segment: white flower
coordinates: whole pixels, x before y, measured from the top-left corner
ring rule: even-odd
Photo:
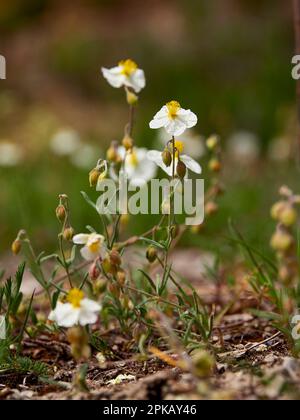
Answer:
[[[52,150],[56,155],[61,156],[65,156],[72,155],[81,145],[80,136],[75,130],[71,129],[62,129],[57,132],[52,138],[50,142],[50,146]]]
[[[22,152],[18,146],[13,143],[7,142],[6,141],[0,143],[0,166],[7,167],[12,167],[17,165],[21,162],[22,158]]]
[[[260,155],[260,146],[258,137],[253,133],[245,131],[241,131],[234,134],[228,139],[227,144],[227,149],[230,157],[238,163],[243,165],[248,164],[246,165],[252,164],[258,160]]]
[[[84,245],[80,251],[83,258],[89,261],[93,261],[99,257],[103,260],[108,252],[104,243],[105,239],[104,236],[96,233],[92,233],[90,234],[78,234],[73,237],[73,243],[80,245]]]
[[[95,161],[95,157],[100,156],[101,152],[91,145],[85,144],[80,147],[73,152],[71,156],[71,161],[73,165],[81,169],[90,169],[94,163]]]
[[[206,151],[205,144],[205,138],[202,136],[194,132],[192,129],[179,136],[176,136],[176,140],[181,141],[184,145],[185,153],[195,159],[199,159],[204,156]],[[170,139],[170,135],[163,129],[158,130],[158,140],[160,145],[165,145]]]
[[[176,152],[175,157],[175,169],[179,158],[185,164],[187,169],[197,174],[201,174],[202,170],[198,162],[197,162],[189,156],[182,153],[184,149],[184,143],[177,140],[175,143]],[[161,151],[152,150],[147,153],[148,159],[152,161],[162,169],[170,176],[172,176],[173,168],[173,161],[168,168],[163,161]],[[171,155],[173,154],[171,151]]]
[[[155,129],[164,127],[168,134],[174,136],[178,136],[184,133],[185,130],[194,126],[197,124],[197,116],[190,110],[186,110],[182,108],[180,104],[176,101],[172,101],[163,106],[162,108],[154,117],[150,124],[150,128]]]
[[[96,302],[91,300],[84,297],[84,293],[78,289],[72,289],[68,294],[67,299],[67,303],[58,302],[55,309],[51,312],[49,316],[49,320],[55,322],[62,327],[69,328],[78,325],[84,326],[89,324],[93,324],[97,321],[99,312],[101,310],[101,306]]]
[[[122,160],[125,158],[124,169],[127,176],[130,182],[130,185],[134,187],[142,186],[154,177],[157,171],[155,163],[147,157],[148,150],[145,148],[138,148],[134,147],[131,151],[126,151],[124,147],[120,146],[118,149],[118,153]],[[116,175],[113,169],[111,173],[112,178],[116,180]]]
[[[145,87],[146,83],[144,71],[138,68],[137,64],[133,61],[129,59],[119,62],[118,66],[114,67],[110,69],[102,68],[102,72],[104,77],[112,87],[119,88],[125,86],[133,89],[137,93],[141,91]]]

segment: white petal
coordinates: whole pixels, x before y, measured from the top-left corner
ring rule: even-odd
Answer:
[[[88,261],[93,261],[97,258],[99,254],[97,253],[92,253],[87,246],[84,246],[80,251],[81,254],[84,259]]]
[[[145,87],[146,83],[145,75],[143,70],[139,69],[137,69],[125,82],[126,85],[133,88],[134,89],[136,93],[138,93]]]
[[[154,117],[150,124],[149,123],[150,128],[155,129],[163,127],[165,127],[168,123],[170,121],[168,115],[168,109],[165,105]]]
[[[79,308],[74,308],[71,304],[67,303],[66,304],[62,304],[55,309],[56,323],[60,326],[68,328],[78,324],[79,316],[79,312],[80,312]]]
[[[190,157],[186,155],[181,155],[180,157],[183,163],[186,165],[187,169],[188,169],[197,174],[201,174],[202,173],[202,169],[198,162],[197,162],[193,159]]]
[[[79,323],[81,326],[85,326],[89,324],[93,324],[97,322],[98,316],[98,315],[93,312],[88,311],[81,309],[79,317]]]
[[[153,161],[157,165],[166,173],[170,176],[172,176],[172,165],[171,165],[168,167],[165,165],[162,159],[161,152],[153,150],[151,152],[150,150],[147,154],[148,159]]]
[[[102,72],[104,77],[108,82],[110,85],[116,88],[120,88],[121,86],[125,84],[126,77],[121,73],[122,69],[118,66],[111,69],[102,68]]]
[[[82,245],[81,244],[85,245],[88,242],[89,238],[90,235],[88,234],[78,234],[73,237],[73,242],[74,244],[78,244]]]
[[[190,110],[188,110],[180,109],[177,114],[177,117],[186,124],[187,128],[190,128],[196,125],[198,121],[196,114],[195,114]]]
[[[171,120],[169,120],[167,125],[165,127],[166,131],[173,136],[178,136],[182,134],[183,134],[187,127],[186,123],[184,122],[180,119],[176,117],[175,119]]]
[[[81,302],[81,308],[87,311],[95,312],[99,312],[101,309],[101,305],[97,302],[93,300],[86,298],[84,298]]]

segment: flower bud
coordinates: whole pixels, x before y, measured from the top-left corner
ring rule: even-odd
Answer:
[[[290,284],[293,279],[293,274],[291,270],[286,265],[282,265],[279,269],[279,279],[283,284],[288,285]]]
[[[162,153],[162,159],[164,164],[168,167],[171,165],[172,161],[172,156],[170,152],[166,147]]]
[[[106,279],[101,277],[102,278],[98,278],[94,283],[93,281],[93,292],[96,296],[104,292],[105,292],[107,285],[107,281]]]
[[[75,233],[73,228],[71,227],[69,227],[65,229],[63,233],[63,238],[67,241],[71,241],[74,235],[74,233]]]
[[[275,251],[284,252],[288,250],[292,246],[293,242],[293,237],[289,234],[283,231],[278,230],[272,237],[271,240],[271,246]]]
[[[120,220],[120,225],[123,227],[127,226],[130,218],[129,215],[130,214],[122,214]]]
[[[152,263],[156,260],[157,256],[157,251],[155,247],[153,246],[149,246],[146,252],[146,257],[150,263]]]
[[[177,174],[179,178],[183,179],[185,177],[187,169],[185,164],[180,160],[179,160],[177,164],[176,171]]]
[[[132,106],[136,105],[138,103],[138,99],[139,99],[137,95],[135,93],[128,89],[126,89],[126,95],[127,103]]]
[[[18,255],[20,253],[22,245],[22,242],[18,239],[17,239],[12,243],[11,248],[11,249],[14,255]]]
[[[119,270],[116,275],[118,283],[121,285],[119,286],[124,286],[126,281],[126,274],[124,270]]]
[[[100,270],[97,262],[94,262],[90,267],[89,272],[89,276],[91,280],[97,280],[101,272]]]
[[[118,158],[118,154],[117,149],[115,146],[110,146],[108,150],[107,151],[106,156],[108,161],[115,162],[117,162]]]
[[[208,166],[210,171],[215,172],[220,172],[221,168],[221,161],[220,163],[219,159],[214,158],[210,160]]]
[[[207,148],[212,151],[216,148],[219,142],[219,136],[215,135],[213,135],[209,137],[206,142]]]
[[[65,205],[60,204],[56,209],[56,215],[57,219],[61,222],[65,222],[64,221],[66,217],[66,210],[64,206]]]
[[[271,217],[275,220],[279,220],[280,215],[283,209],[285,208],[286,204],[284,201],[281,201],[274,204],[271,209]]]
[[[89,176],[89,181],[90,187],[95,187],[97,185],[99,177],[101,173],[100,172],[97,168],[94,168],[94,169],[90,171]]]
[[[114,283],[110,283],[108,286],[108,289],[109,291],[112,295],[114,297],[117,299],[119,299],[120,295],[120,288],[118,284]]]
[[[121,257],[118,251],[114,249],[110,252],[109,256],[111,265],[115,267],[119,267],[120,266],[122,262]]]
[[[129,135],[125,135],[124,139],[123,137],[122,143],[124,147],[126,150],[127,151],[132,149],[133,147],[133,140]]]
[[[297,221],[297,213],[294,207],[290,205],[288,205],[280,212],[279,216],[279,220],[284,226],[289,227],[293,226]]]

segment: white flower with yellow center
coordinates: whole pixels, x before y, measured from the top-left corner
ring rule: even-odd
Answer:
[[[118,66],[114,67],[110,69],[102,68],[102,72],[104,77],[112,87],[119,88],[123,86],[131,88],[137,93],[141,91],[145,87],[146,83],[144,71],[138,68],[137,64],[131,59],[127,59],[119,62]]]
[[[55,309],[51,312],[49,316],[49,320],[55,322],[62,327],[69,328],[78,325],[85,326],[89,324],[93,324],[97,321],[99,312],[101,310],[101,306],[96,302],[84,297],[84,291],[77,289],[73,289],[67,294],[67,303],[58,302]]]
[[[158,129],[164,127],[168,134],[175,136],[179,136],[184,133],[186,129],[193,127],[197,124],[197,116],[190,110],[186,110],[182,108],[178,101],[172,101],[163,106],[162,108],[154,117],[150,124],[150,128],[154,129]]]
[[[121,145],[118,149],[118,154],[124,162],[124,170],[130,182],[130,186],[136,187],[138,186],[142,186],[156,176],[157,169],[155,163],[147,157],[148,150],[145,148],[139,148],[133,147],[133,149],[127,152],[124,147]],[[114,171],[111,171],[111,175],[114,180],[118,179]]]
[[[98,258],[104,259],[107,253],[106,245],[104,244],[105,240],[104,236],[96,233],[92,233],[90,234],[78,234],[73,237],[74,244],[81,245],[85,245],[81,249],[81,253],[82,257],[88,261],[93,261]]]
[[[179,159],[184,163],[187,169],[197,174],[201,174],[202,170],[200,165],[194,159],[187,155],[183,154],[184,146],[183,142],[176,140],[175,143],[175,169]],[[166,166],[166,165],[163,161],[162,154],[160,151],[152,150],[147,153],[148,159],[152,161],[161,168],[165,172],[170,176],[172,176],[173,170],[173,154],[172,147],[170,151],[172,158],[172,162],[170,166]]]

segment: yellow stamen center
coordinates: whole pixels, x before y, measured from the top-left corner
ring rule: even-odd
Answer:
[[[178,112],[181,108],[181,104],[180,106],[179,102],[173,100],[173,101],[170,102],[166,104],[166,105],[168,109],[168,115],[170,119],[172,119],[176,118]]]
[[[132,151],[131,152],[131,153],[127,155],[127,161],[130,166],[137,167],[138,163],[139,163],[137,155],[137,154],[134,150]]]
[[[72,304],[73,307],[75,308],[79,308],[81,305],[81,301],[83,300],[84,296],[84,292],[76,288],[73,289],[71,289],[67,296],[67,301]]]
[[[182,154],[184,150],[184,143],[182,141],[176,140],[175,141],[176,157],[178,158],[180,153],[181,154]]]
[[[92,243],[88,245],[88,249],[91,251],[89,252],[96,253],[99,251],[100,245],[100,240],[96,240],[98,241],[92,242]]]
[[[138,67],[136,63],[132,60],[131,59],[127,59],[120,62],[119,61],[119,66],[123,68],[122,69],[121,73],[127,77],[129,77],[136,71]]]

